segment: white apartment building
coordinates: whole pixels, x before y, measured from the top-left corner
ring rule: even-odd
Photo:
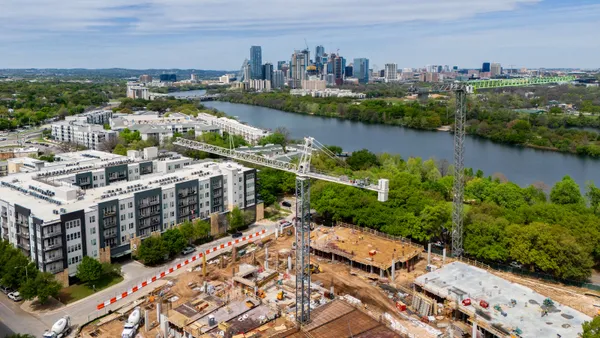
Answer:
[[[238,135],[243,137],[247,141],[252,144],[256,144],[261,138],[267,136],[272,133],[268,131],[248,125],[242,123],[234,119],[223,117],[218,118],[215,116],[203,113],[199,113],[197,118],[205,121],[205,122],[214,126],[218,126],[224,132],[234,135]]]
[[[211,132],[223,134],[220,128],[205,121],[191,116],[179,113],[173,113],[167,116],[159,116],[159,114],[154,112],[146,112],[141,114],[116,114],[111,121],[111,128],[114,130],[122,130],[126,128],[135,131],[139,131],[142,140],[156,139],[162,144],[168,139],[174,137],[176,133],[183,134],[187,134],[193,131],[195,138],[206,132]]]
[[[142,153],[133,150],[126,157],[92,150],[63,154],[63,160],[36,172],[15,174],[8,178],[0,179],[0,236],[18,248],[34,262],[41,271],[59,273],[67,270],[69,276],[75,275],[79,264],[85,255],[99,259],[125,255],[131,253],[133,241],[148,237],[151,233],[164,231],[187,220],[220,218],[236,206],[249,212],[256,212],[256,169],[247,168],[234,162],[197,161],[175,154],[165,157],[155,157],[158,153],[156,148],[148,148]],[[221,225],[217,224],[216,229],[223,232]]]
[[[76,120],[72,121],[62,121],[51,124],[53,139],[59,142],[67,142],[82,145],[89,149],[97,150],[99,145],[105,141],[116,138],[119,135],[114,131],[106,130],[100,125],[90,124]]]

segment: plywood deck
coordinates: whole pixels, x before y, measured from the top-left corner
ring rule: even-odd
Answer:
[[[369,233],[344,227],[320,227],[311,232],[311,247],[319,251],[331,253],[342,256],[362,264],[371,265],[387,268],[391,266],[393,260],[397,262],[406,262],[419,255],[421,248],[417,246],[388,239]],[[375,250],[374,256],[368,253],[373,250]]]

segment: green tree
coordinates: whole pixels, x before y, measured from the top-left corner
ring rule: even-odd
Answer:
[[[194,241],[199,237],[196,231],[192,222],[188,220],[185,220],[179,227],[179,229],[181,233],[188,242],[188,243],[192,243]]]
[[[583,329],[582,338],[600,338],[600,316],[595,316],[592,321],[587,321],[583,323],[582,327]]]
[[[354,152],[348,157],[346,161],[352,170],[364,170],[370,168],[370,167],[379,165],[378,159],[377,159],[376,155],[366,149],[362,149]]]
[[[103,268],[101,263],[97,260],[93,258],[88,256],[84,256],[81,263],[77,267],[77,273],[76,275],[79,280],[86,284],[91,285],[98,280],[102,276],[103,272]]]
[[[229,230],[231,233],[235,232],[239,229],[244,226],[244,215],[242,210],[240,210],[237,206],[233,208],[233,210],[229,213],[228,217],[229,225]]]
[[[114,148],[113,153],[114,154],[125,156],[127,155],[127,149],[123,144],[119,144]]]
[[[31,300],[37,297],[39,303],[44,304],[52,297],[56,298],[63,286],[55,279],[54,275],[48,272],[38,272],[34,278],[30,278],[23,284],[19,290],[21,295],[24,299]]]
[[[284,135],[280,133],[276,132],[274,132],[274,133],[264,137],[259,140],[258,144],[261,145],[272,144],[281,145],[285,152],[287,141]]]
[[[586,196],[588,199],[590,205],[594,212],[594,213],[597,212],[598,208],[600,205],[600,189],[595,186],[593,182],[589,181],[590,182],[586,182]]]
[[[162,239],[165,245],[170,256],[175,256],[185,248],[188,243],[188,241],[179,229],[175,228],[173,229],[169,229],[162,234]]]
[[[565,176],[561,181],[556,183],[552,189],[550,194],[550,198],[553,203],[564,205],[569,204],[579,204],[583,203],[583,198],[581,194],[580,189],[576,182],[571,178],[569,176]]]
[[[137,257],[147,265],[154,265],[163,261],[168,257],[169,251],[165,243],[161,237],[155,236],[151,236],[142,241],[142,242],[138,249],[137,253]]]
[[[205,238],[209,236],[211,231],[211,226],[209,222],[200,219],[195,221],[193,225],[194,227],[194,233],[196,234],[197,238]]]

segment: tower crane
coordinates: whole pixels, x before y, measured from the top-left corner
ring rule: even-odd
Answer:
[[[312,137],[305,137],[298,164],[268,158],[258,155],[212,145],[205,143],[181,138],[177,138],[173,144],[183,147],[206,152],[254,164],[292,173],[296,175],[296,219],[295,223],[296,229],[295,241],[296,249],[295,263],[296,281],[296,320],[302,324],[310,321],[310,301],[311,289],[310,285],[311,279],[309,266],[310,258],[310,178],[322,180],[377,192],[379,201],[384,202],[388,200],[389,186],[389,179],[379,179],[377,186],[367,181],[356,180],[352,181],[345,177],[337,177],[311,170],[311,160],[313,152],[319,150],[324,152],[331,157],[335,156],[332,152]]]
[[[426,95],[432,93],[454,92],[456,97],[456,107],[454,131],[454,164],[455,168],[453,190],[452,233],[452,255],[456,257],[463,255],[463,213],[464,191],[464,159],[465,149],[464,145],[465,129],[467,110],[466,106],[468,94],[474,94],[477,90],[484,89],[491,89],[507,87],[520,87],[555,83],[559,84],[573,81],[577,78],[573,76],[564,76],[562,77],[543,77],[503,79],[479,80],[449,83],[437,85],[427,88],[419,88],[415,91],[420,95]]]

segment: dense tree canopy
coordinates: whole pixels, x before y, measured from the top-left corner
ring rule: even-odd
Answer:
[[[84,112],[88,108],[98,107],[113,99],[125,96],[125,83],[94,83],[49,81],[32,82],[28,81],[11,81],[9,82],[0,82],[0,130],[13,129],[26,125],[39,125],[49,118],[56,117],[62,118],[68,115],[72,115]],[[13,112],[9,113],[10,108]]]
[[[524,188],[499,178],[485,177],[484,172],[468,169],[465,190],[465,213],[464,246],[467,256],[486,262],[508,263],[513,260],[522,263],[527,269],[569,280],[586,280],[591,274],[591,268],[600,261],[600,218],[596,214],[589,193],[588,198],[593,207],[586,206],[577,185],[568,177],[557,183],[548,197],[543,184],[539,183]],[[376,194],[364,190],[321,181],[313,182],[311,193],[311,206],[328,222],[343,221],[380,230],[390,234],[408,237],[418,242],[440,241],[449,246],[452,231],[451,212],[453,170],[441,161],[423,161],[419,158],[410,158],[405,161],[397,155],[382,154],[376,156],[377,161],[356,171],[335,164],[332,159],[320,156],[314,156],[313,166],[318,170],[332,171],[336,174],[357,178],[370,178],[372,182],[379,178],[388,178],[390,182],[389,200],[384,203],[378,202]],[[287,177],[269,169],[260,169],[261,195],[273,198],[285,192],[293,192],[293,177]],[[370,158],[374,154],[363,154]]]

